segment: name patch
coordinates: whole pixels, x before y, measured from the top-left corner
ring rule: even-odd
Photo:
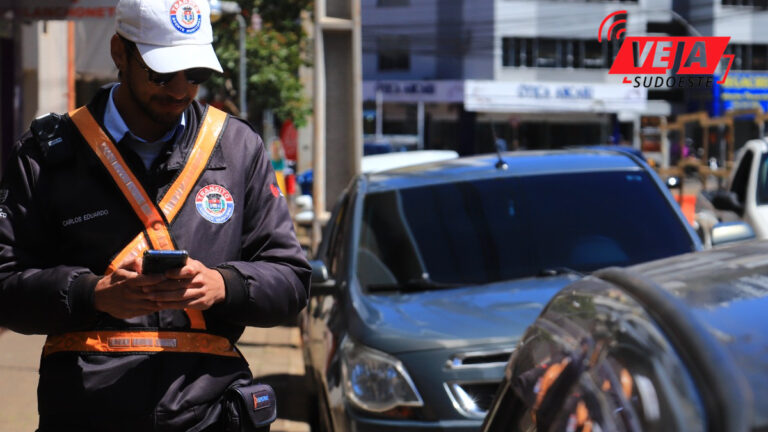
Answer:
[[[100,217],[107,216],[110,212],[106,209],[102,209],[104,210],[99,210],[91,213],[87,213],[82,215],[67,219],[62,221],[62,225],[65,227],[94,219]]]

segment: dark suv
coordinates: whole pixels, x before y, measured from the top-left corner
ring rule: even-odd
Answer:
[[[505,363],[524,332],[555,293],[584,274],[606,266],[623,266],[700,249],[701,245],[666,188],[644,162],[626,154],[606,151],[520,152],[458,159],[355,177],[336,206],[313,264],[312,299],[301,320],[305,362],[317,395],[317,420],[323,430],[477,430],[503,375]]]

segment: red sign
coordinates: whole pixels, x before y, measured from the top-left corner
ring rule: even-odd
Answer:
[[[290,119],[283,122],[280,132],[280,139],[282,143],[286,159],[297,161],[298,141],[298,132],[293,123]]]
[[[671,37],[632,36],[624,38],[608,74],[625,75],[623,82],[631,84],[634,80],[635,86],[641,85],[639,75],[659,75],[655,77],[644,77],[642,85],[659,87],[665,83],[669,87],[675,86],[680,87],[711,86],[712,79],[705,80],[699,79],[697,84],[695,79],[675,76],[673,75],[714,75],[722,59],[727,57],[728,63],[720,84],[724,83],[733,61],[734,55],[725,53],[731,37]],[[612,17],[614,23],[608,27],[607,40],[611,40],[611,36],[621,39],[626,29],[622,27],[626,22],[626,11],[622,10],[610,14],[602,21],[598,31],[598,41],[602,41],[603,28]],[[635,75],[635,79],[631,81],[627,75]],[[669,71],[673,76],[665,77]]]
[[[609,73],[614,74],[632,75],[645,74],[664,74],[668,71],[683,75],[711,75],[715,73],[720,61],[724,57],[729,58],[729,63],[723,77],[724,82],[733,60],[733,55],[724,55],[730,37],[626,37],[622,43]]]

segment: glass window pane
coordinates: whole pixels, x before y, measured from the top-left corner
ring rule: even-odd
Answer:
[[[385,71],[388,70],[410,70],[410,40],[408,36],[379,36],[377,42],[378,50],[379,70]]]
[[[603,44],[597,41],[587,40],[584,43],[584,54],[583,63],[585,68],[605,68],[605,60],[603,52]]]
[[[558,52],[557,47],[557,40],[553,39],[538,39],[538,55],[536,61],[536,66],[541,67],[556,67],[557,65]]]
[[[613,265],[623,266],[690,251],[693,246],[682,224],[651,178],[644,173],[633,171],[550,175],[457,182],[370,194],[365,199],[361,245],[377,256],[399,282],[427,277],[435,282],[480,284],[534,276],[547,269],[565,267],[586,272]]]

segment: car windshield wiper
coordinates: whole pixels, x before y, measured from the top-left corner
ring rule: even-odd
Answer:
[[[469,285],[465,283],[447,283],[434,281],[428,278],[414,278],[402,283],[374,284],[367,285],[368,292],[404,291],[427,291],[454,288]]]

